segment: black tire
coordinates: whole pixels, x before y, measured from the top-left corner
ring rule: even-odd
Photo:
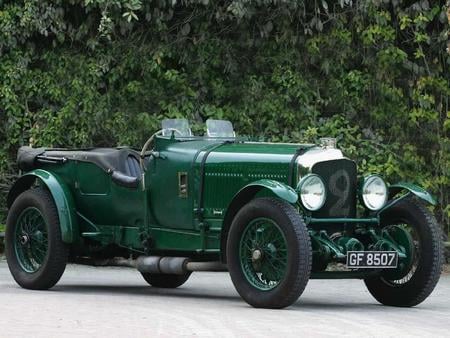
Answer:
[[[176,288],[184,284],[190,277],[191,273],[190,272],[182,275],[168,274],[158,274],[142,273],[144,280],[149,284],[154,287],[163,288]]]
[[[284,308],[294,303],[300,296],[308,283],[311,271],[312,257],[311,243],[307,227],[296,209],[286,202],[275,198],[257,198],[245,205],[237,214],[232,222],[227,241],[227,263],[232,281],[238,293],[250,305],[260,308]],[[268,290],[261,290],[250,283],[245,275],[241,264],[240,251],[241,239],[248,224],[260,218],[269,219],[275,223],[283,235],[286,246],[287,256],[287,263],[284,274],[280,279],[275,288]]]
[[[52,197],[48,191],[41,188],[27,190],[19,195],[12,205],[8,213],[5,237],[5,252],[9,269],[16,282],[23,288],[37,290],[45,290],[54,286],[60,279],[65,270],[68,256],[68,248],[62,241],[58,212]],[[47,239],[47,251],[38,270],[31,273],[26,271],[19,262],[15,248],[16,242],[15,240],[16,228],[19,217],[26,208],[33,208],[38,209],[46,223]]]
[[[443,260],[443,253],[442,232],[435,218],[417,198],[408,198],[401,201],[382,214],[381,221],[383,226],[399,224],[406,224],[411,228],[415,238],[415,263],[404,274],[402,278],[394,281],[389,279],[385,276],[366,279],[365,283],[369,291],[376,300],[385,305],[401,307],[409,307],[417,305],[424,301],[431,293],[435,287],[439,279],[441,272]]]

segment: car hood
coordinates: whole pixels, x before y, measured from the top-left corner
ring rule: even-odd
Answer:
[[[312,144],[294,144],[278,143],[256,142],[243,142],[239,143],[232,143],[224,144],[214,149],[208,157],[207,163],[246,162],[286,163],[290,163],[295,155],[298,153],[297,160],[298,164],[305,168],[311,168],[314,164],[319,162],[344,158],[341,150],[325,148]]]

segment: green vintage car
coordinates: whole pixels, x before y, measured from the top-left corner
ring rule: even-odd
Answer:
[[[7,200],[9,209],[6,233],[6,256],[11,273],[20,286],[30,289],[49,289],[58,282],[68,262],[98,266],[123,266],[136,268],[152,287],[175,288],[186,282],[193,271],[229,271],[234,286],[243,299],[254,307],[283,308],[295,302],[303,292],[310,278],[333,279],[353,278],[363,279],[370,293],[382,304],[405,307],[417,305],[429,296],[439,279],[443,258],[442,234],[439,226],[425,204],[436,204],[428,192],[410,183],[386,184],[378,174],[358,177],[356,164],[337,149],[334,139],[322,139],[320,144],[294,144],[254,142],[236,136],[230,121],[208,120],[205,136],[193,136],[187,120],[169,119],[162,122],[162,129],[151,136],[140,151],[131,148],[53,149],[21,147],[18,154],[18,164],[23,174],[12,187]]]

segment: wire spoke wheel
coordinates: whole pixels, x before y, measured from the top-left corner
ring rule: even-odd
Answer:
[[[18,218],[15,230],[15,236],[14,247],[18,261],[23,270],[29,273],[34,273],[40,269],[47,255],[48,249],[48,228],[44,218],[39,210],[34,207],[29,207],[22,211]]]
[[[255,287],[261,290],[270,290],[276,287],[284,277],[287,265],[287,244],[284,235],[279,227],[273,220],[265,218],[257,218],[249,223],[243,234],[240,242],[239,253],[241,261],[241,266],[245,276],[249,282]]]
[[[274,308],[282,308],[293,304],[300,296],[304,290],[309,279],[311,268],[312,253],[310,240],[306,225],[294,207],[285,201],[270,197],[268,198],[255,198],[241,208],[234,218],[228,235],[226,253],[228,269],[233,283],[237,291],[246,302],[255,307]]]
[[[439,279],[443,260],[443,250],[441,229],[436,220],[426,207],[418,199],[406,198],[394,205],[383,213],[381,219],[384,228],[404,250],[406,257],[399,261],[398,269],[390,271],[384,271],[382,275],[365,279],[365,283],[370,293],[381,303],[385,305],[407,307],[418,305],[430,295]]]

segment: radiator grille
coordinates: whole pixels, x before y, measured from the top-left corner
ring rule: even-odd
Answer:
[[[312,172],[320,176],[324,181],[326,187],[327,197],[324,206],[319,210],[313,213],[313,217],[320,217],[325,218],[330,217],[334,218],[339,217],[355,217],[356,213],[357,183],[356,163],[347,159],[341,159],[339,160],[333,160],[316,163],[312,168]]]

